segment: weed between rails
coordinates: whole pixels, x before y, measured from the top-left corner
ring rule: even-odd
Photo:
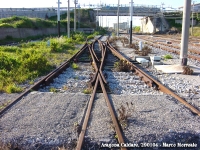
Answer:
[[[79,65],[73,62],[71,65],[72,68],[75,69],[79,69]]]
[[[164,55],[164,59],[166,60],[169,59],[173,59],[172,55],[168,54],[166,55]]]
[[[119,107],[121,108],[118,108],[119,115],[118,116],[118,120],[121,125],[122,128],[125,129],[127,128],[128,124],[128,117],[129,119],[132,115],[134,111],[134,106],[132,102],[130,104],[127,102],[126,101],[126,106],[123,105],[123,104]]]
[[[4,109],[6,106],[10,104],[11,100],[9,100],[5,102],[0,105],[0,110]]]
[[[120,62],[115,62],[114,65],[115,70],[118,71],[122,71],[127,72],[131,70],[132,70],[132,66],[131,63],[127,62],[129,61],[123,60],[118,61]]]
[[[192,75],[193,74],[193,70],[188,66],[183,66],[183,70],[182,74],[187,75]]]
[[[92,88],[86,88],[88,89],[84,89],[83,92],[85,94],[91,94],[92,92]]]

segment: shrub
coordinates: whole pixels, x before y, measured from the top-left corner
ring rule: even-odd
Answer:
[[[87,36],[88,41],[89,40],[94,38],[96,36],[92,35],[88,35],[90,36]]]
[[[31,23],[30,19],[25,19],[17,21],[16,21],[13,26],[15,27],[13,28],[33,28],[34,27],[32,21]]]
[[[1,23],[0,26],[0,28],[13,28],[13,25],[12,25],[8,23]]]
[[[133,31],[136,32],[140,32],[140,26],[135,26],[134,28],[133,26]]]
[[[51,92],[52,92],[56,93],[57,91],[57,89],[53,87],[52,87],[48,90]]]
[[[71,55],[73,55],[77,53],[79,51],[77,50],[73,50],[70,49],[66,51]]]
[[[118,116],[119,123],[120,123],[123,129],[127,127],[128,121],[128,117],[129,119],[132,115],[134,111],[134,106],[132,102],[130,104],[127,102],[126,101],[126,106],[123,105],[123,104],[119,107],[121,108],[118,108],[119,115]]]
[[[130,64],[128,61],[124,60],[120,60],[119,62],[115,62],[114,65],[115,70],[118,71],[122,71],[127,72],[131,70],[132,68],[131,62]]]
[[[51,42],[50,47],[50,52],[57,52],[58,50],[58,43],[56,42]]]
[[[9,93],[18,93],[23,91],[23,89],[15,84],[11,84],[6,87],[6,92]]]
[[[92,93],[92,89],[88,88],[86,89],[84,89],[83,92],[85,94],[91,94]]]
[[[182,74],[187,75],[192,75],[193,74],[193,70],[188,66],[183,66],[183,70]]]
[[[21,66],[19,67],[25,68],[29,68],[27,69],[31,72],[36,71],[38,72],[38,75],[40,75],[46,72],[47,71],[51,68],[50,64],[48,63],[48,59],[46,58],[44,54],[40,53],[32,52],[23,52],[21,58]]]
[[[84,41],[85,39],[84,35],[81,33],[77,34],[76,33],[73,37],[74,40],[78,43]]]
[[[173,57],[169,54],[165,55],[164,54],[164,59],[172,59]]]
[[[0,46],[0,51],[5,52],[13,52],[13,53],[21,50],[20,49],[20,48],[16,46],[2,46],[1,48]]]
[[[18,64],[17,60],[8,55],[4,54],[5,53],[0,53],[0,69],[4,69],[8,71],[9,71],[13,68],[17,66]]]
[[[71,66],[73,69],[78,69],[79,68],[78,64],[74,63],[72,63]]]

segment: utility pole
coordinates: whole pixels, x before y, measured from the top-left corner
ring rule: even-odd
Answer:
[[[68,0],[68,6],[67,19],[68,19],[67,22],[67,28],[68,38],[70,38],[70,0]]]
[[[101,20],[102,18],[102,29],[103,27],[103,14]]]
[[[97,7],[97,9],[96,22],[96,29],[98,29],[99,23],[99,22],[98,9]]]
[[[60,37],[60,0],[58,0],[57,4],[58,3],[57,15],[57,19],[58,31],[58,37]]]
[[[76,5],[78,0],[74,0],[75,7],[74,12],[74,32],[76,32]]]
[[[193,37],[193,32],[194,20],[193,22],[194,18],[194,1],[193,1],[192,14],[192,21],[191,34]]]
[[[133,9],[133,0],[131,0],[131,4],[130,13],[130,46],[132,43],[132,23]]]
[[[180,58],[182,60],[181,65],[185,66],[187,65],[187,61],[188,47],[189,32],[190,22],[191,5],[191,0],[185,0],[184,4],[183,13],[182,29],[181,45]]]
[[[78,10],[78,28],[80,28],[80,7]]]
[[[118,0],[118,5],[117,18],[117,36],[119,36],[119,10],[120,0]]]

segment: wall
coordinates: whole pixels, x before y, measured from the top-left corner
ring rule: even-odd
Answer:
[[[25,38],[30,36],[47,35],[54,34],[58,34],[58,29],[56,28],[48,28],[38,29],[22,28],[0,28],[0,40],[6,38],[6,36],[10,36],[14,38]],[[87,33],[93,33],[95,30],[92,28],[78,28],[77,31]],[[67,33],[66,29],[61,27],[60,32],[65,33],[63,32]],[[72,31],[73,31],[73,28],[69,29]]]
[[[153,33],[154,29],[153,23],[149,17],[144,17],[146,18],[142,18],[141,21],[141,25],[140,29],[142,33]]]
[[[142,33],[153,33],[162,31],[164,32],[168,30],[169,28],[169,26],[165,18],[161,17],[157,18],[151,17],[146,17],[141,19],[141,24],[140,29]]]
[[[14,38],[25,38],[31,36],[43,35],[56,34],[58,33],[58,29],[56,28],[48,28],[38,29],[22,28],[0,28],[0,39],[3,39],[7,37],[5,36],[10,36]],[[61,28],[61,32],[66,32],[66,29],[65,28]]]
[[[1,11],[0,14],[0,18],[5,18],[15,16],[25,16],[33,18],[40,18],[45,19],[46,15],[49,17],[54,16],[58,15],[57,14],[57,11]],[[60,14],[63,14],[67,12],[61,11]]]

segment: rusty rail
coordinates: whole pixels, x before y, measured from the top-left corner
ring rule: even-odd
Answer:
[[[25,91],[20,94],[14,101],[13,99],[13,102],[8,105],[3,109],[0,112],[0,117],[2,117],[4,113],[17,103],[22,97],[27,95],[30,91],[35,90],[37,90],[42,85],[49,84],[47,83],[51,81],[50,80],[59,74],[68,66],[70,62],[74,60],[74,58],[75,58],[81,54],[87,47],[87,43],[85,43],[80,50],[81,51],[79,51],[75,54],[68,60],[66,61],[61,65],[57,68],[55,69],[45,76],[40,80],[33,85]]]
[[[115,114],[114,110],[111,104],[106,91],[103,80],[102,75],[100,72],[102,70],[98,68],[96,63],[95,61],[95,57],[94,57],[91,49],[89,49],[90,51],[91,56],[92,56],[94,68],[96,69],[95,77],[93,78],[96,78],[95,83],[95,85],[91,96],[84,120],[82,127],[82,129],[78,139],[76,150],[81,150],[81,149],[83,142],[89,119],[90,114],[91,112],[92,106],[96,92],[97,87],[100,82],[100,84],[101,88],[103,92],[104,96],[105,99],[113,122],[116,134],[118,138],[117,138],[119,143],[124,143],[123,135],[116,117]],[[102,49],[102,60],[100,66],[101,69],[104,61],[104,58],[106,53],[106,49]],[[125,150],[128,148],[122,147],[121,146],[121,150]]]
[[[174,53],[178,55],[180,54],[180,50],[179,52],[178,50],[180,47],[166,44],[158,42],[158,44],[153,43],[153,41],[147,40],[143,38],[140,39],[147,41],[145,42],[148,42],[148,45],[158,48],[160,48],[166,51]],[[198,56],[188,54],[188,58],[189,58],[200,61],[200,57]],[[191,49],[189,47],[188,51],[194,54],[200,54],[200,51]],[[177,50],[170,49],[169,47],[173,47],[173,48],[177,49]],[[159,44],[161,45],[158,45]]]
[[[134,69],[135,74],[139,76],[140,78],[141,79],[148,85],[152,87],[156,90],[158,90],[162,91],[162,92],[170,95],[175,98],[183,104],[188,108],[194,113],[198,115],[199,117],[200,115],[200,111],[195,108],[195,107],[191,105],[186,101],[169,89],[159,82],[153,78],[151,77],[143,71],[133,64],[127,59],[122,56],[119,52],[114,49],[108,41],[107,42],[109,46],[108,47],[114,55],[118,57],[120,59],[124,59],[128,62],[131,63],[131,64]]]

